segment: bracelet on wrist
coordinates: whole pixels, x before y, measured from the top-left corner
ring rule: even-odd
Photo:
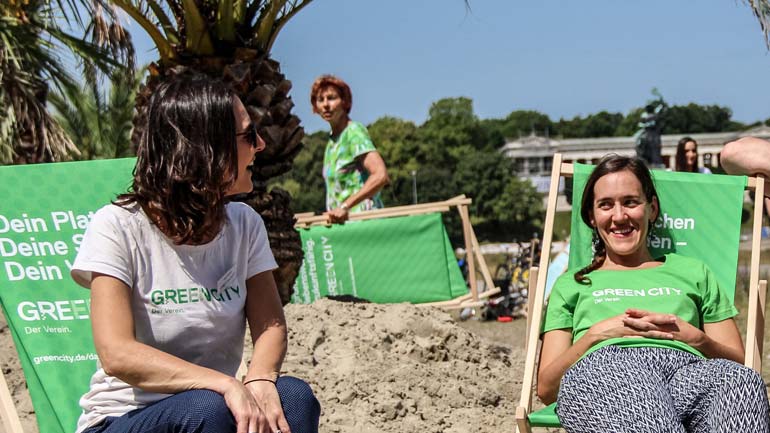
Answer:
[[[243,383],[244,386],[248,384],[253,382],[257,382],[261,381],[268,382],[272,383],[275,387],[276,383],[276,380],[265,378],[254,378],[256,379],[245,380]]]
[[[347,211],[349,210],[349,206],[345,203],[344,202],[340,205],[340,209],[346,210]]]

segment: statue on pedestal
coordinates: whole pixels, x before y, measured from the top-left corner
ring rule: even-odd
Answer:
[[[652,94],[657,98],[647,103],[638,125],[640,129],[635,133],[636,151],[636,156],[643,159],[653,168],[659,168],[663,166],[661,151],[661,131],[662,131],[668,106],[657,89],[653,89]]]

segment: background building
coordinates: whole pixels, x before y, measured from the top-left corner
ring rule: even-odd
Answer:
[[[556,139],[545,136],[539,136],[534,134],[507,142],[500,150],[503,154],[513,159],[515,166],[515,173],[520,177],[529,179],[541,192],[547,192],[549,184],[554,153],[562,153],[564,162],[574,162],[596,164],[605,154],[612,153],[630,156],[635,155],[635,140],[634,136],[622,137],[611,137]],[[662,158],[666,167],[673,169],[678,140],[685,136],[691,136],[698,144],[699,166],[719,167],[719,153],[724,144],[744,136],[753,136],[770,140],[770,126],[762,125],[745,131],[712,133],[680,134],[662,135]]]

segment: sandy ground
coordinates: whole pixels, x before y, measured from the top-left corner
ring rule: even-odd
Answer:
[[[518,402],[524,359],[523,339],[525,324],[523,320],[506,323],[469,321],[459,322],[447,312],[432,308],[422,308],[406,304],[386,305],[345,303],[323,300],[311,305],[290,305],[285,309],[290,328],[288,354],[283,367],[284,373],[303,378],[310,383],[322,405],[321,432],[434,432],[461,433],[512,432],[514,427],[514,409]],[[38,432],[33,411],[10,335],[3,319],[0,323],[0,366],[9,384],[26,433]]]

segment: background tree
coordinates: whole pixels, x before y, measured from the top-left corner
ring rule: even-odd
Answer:
[[[715,105],[702,105],[691,103],[690,104],[673,106],[669,108],[666,118],[666,122],[663,129],[663,134],[681,134],[707,132],[715,132],[738,131],[746,128],[745,124],[731,120],[732,112],[731,108]]]
[[[619,124],[613,136],[632,136],[639,128],[638,124],[644,111],[644,107],[638,107],[631,110],[622,120]]]
[[[133,54],[129,37],[118,24],[114,23],[109,9],[102,9],[101,21],[92,20],[87,25],[81,18],[81,13],[92,18],[94,8],[101,8],[100,0],[92,2],[84,0],[49,1],[43,0],[9,0],[0,2],[0,164],[48,162],[66,159],[69,153],[77,153],[77,149],[46,108],[50,85],[62,91],[75,89],[78,84],[62,62],[60,53],[67,49],[78,59],[88,64],[93,74],[97,70],[108,72],[118,64],[132,64]],[[85,32],[87,27],[101,41],[99,45],[87,41],[71,32],[71,27]]]
[[[125,69],[114,74],[110,81],[109,91],[105,91],[100,82],[95,80],[88,84],[72,89],[66,89],[64,94],[55,92],[50,95],[50,102],[57,112],[56,119],[81,153],[75,158],[84,160],[128,157],[134,155],[131,144],[131,131],[134,112],[135,95],[138,90],[140,82],[135,73]]]
[[[158,51],[159,59],[149,66],[149,76],[137,95],[134,135],[142,134],[146,124],[146,108],[150,96],[160,83],[177,80],[182,75],[204,75],[221,79],[230,83],[242,101],[267,145],[265,150],[257,155],[252,173],[254,192],[239,198],[254,208],[264,219],[268,232],[269,240],[279,268],[274,274],[282,301],[288,303],[303,255],[298,233],[293,229],[294,217],[291,206],[291,197],[286,190],[276,187],[268,190],[268,180],[289,171],[295,157],[300,150],[304,132],[299,120],[291,111],[294,105],[288,94],[292,84],[280,71],[280,65],[270,57],[270,50],[280,31],[292,17],[312,1],[304,0],[170,0],[139,3],[129,0],[112,0],[113,4],[122,9],[148,34]]]
[[[555,129],[560,136],[567,138],[577,138],[600,137],[614,136],[618,128],[624,119],[624,116],[620,113],[611,113],[604,110],[594,114],[590,114],[585,117],[577,116],[570,120],[560,119],[555,125]]]
[[[383,200],[388,203],[411,204],[413,200],[413,179],[412,172],[416,173],[413,177],[422,179],[421,161],[425,159],[421,155],[420,143],[417,139],[417,126],[412,122],[388,116],[379,119],[369,126],[368,130],[373,141],[385,161],[398,161],[398,164],[389,164],[387,168],[391,183],[382,192]]]
[[[481,121],[483,127],[498,131],[503,140],[514,139],[534,133],[541,136],[554,134],[554,125],[548,115],[532,110],[517,110],[512,112],[503,119],[485,119]]]
[[[302,150],[298,154],[294,161],[293,169],[289,172],[272,180],[269,184],[286,190],[292,196],[292,206],[295,212],[307,212],[322,213],[325,209],[325,185],[322,173],[325,146],[328,140],[328,133],[320,130],[312,134],[305,136]]]

